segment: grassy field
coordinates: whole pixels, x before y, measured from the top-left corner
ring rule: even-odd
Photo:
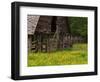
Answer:
[[[29,52],[28,57],[28,64],[29,68],[31,66],[49,66],[53,65],[51,66],[56,65],[68,65],[83,64],[87,64],[88,63],[87,48],[87,44],[74,44],[72,48],[68,49],[65,49],[61,51],[57,51],[49,53],[43,53],[39,52],[37,53],[33,53]]]

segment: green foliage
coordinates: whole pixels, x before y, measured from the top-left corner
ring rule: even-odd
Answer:
[[[86,39],[87,37],[87,25],[88,21],[87,17],[69,17],[69,24],[72,36],[73,35],[81,36]]]
[[[65,49],[61,51],[52,52],[48,53],[39,52],[35,53],[29,52],[28,57],[28,66],[49,66],[53,65],[51,66],[56,65],[67,65],[82,64],[87,64],[88,63],[87,58],[88,60],[87,55],[87,44],[75,44],[74,43],[73,48],[67,49]]]

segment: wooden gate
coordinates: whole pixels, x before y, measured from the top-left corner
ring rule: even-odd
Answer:
[[[36,34],[32,36],[32,47],[31,48],[32,52],[47,52],[47,42],[48,38],[47,40],[47,35],[43,34]]]

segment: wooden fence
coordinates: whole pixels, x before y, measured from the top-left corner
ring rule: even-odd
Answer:
[[[49,52],[59,50],[57,49],[61,50],[65,48],[69,48],[70,47],[75,43],[81,43],[83,41],[82,37],[78,37],[74,36],[74,37],[68,34],[62,33],[61,32],[58,36],[57,34],[55,35],[52,33],[47,34],[43,33],[39,34],[41,33],[36,33],[38,34],[34,34],[32,37],[31,51],[36,52]]]

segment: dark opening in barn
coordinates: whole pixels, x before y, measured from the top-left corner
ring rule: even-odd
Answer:
[[[57,17],[55,16],[52,17],[51,28],[51,32],[55,33],[56,29],[56,23]]]

